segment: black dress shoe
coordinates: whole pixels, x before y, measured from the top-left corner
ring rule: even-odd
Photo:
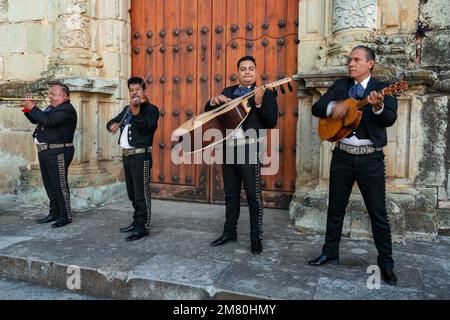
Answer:
[[[251,240],[251,253],[254,254],[260,254],[262,251],[263,250],[262,241],[258,239],[254,240]]]
[[[135,228],[134,225],[134,223],[131,223],[129,226],[125,227],[123,227],[119,229],[121,233],[124,233],[133,232]]]
[[[223,234],[221,236],[212,242],[211,243],[210,245],[214,247],[216,246],[223,245],[229,241],[235,242],[237,241],[237,237],[229,237]]]
[[[52,228],[57,228],[65,226],[71,223],[71,221],[70,220],[64,221],[57,220],[54,224],[51,225]]]
[[[386,284],[394,286],[397,285],[397,278],[395,274],[392,269],[388,269],[380,267],[381,275],[381,277]]]
[[[52,216],[48,215],[47,217],[36,220],[37,223],[39,224],[43,224],[55,221],[57,220],[57,217],[56,216]]]
[[[308,262],[309,265],[314,266],[320,266],[328,263],[337,264],[339,263],[339,259],[337,258],[330,258],[322,254],[319,257]]]
[[[135,231],[133,231],[127,238],[126,236],[126,241],[134,241],[142,238],[148,235],[150,233],[146,232],[142,233]]]

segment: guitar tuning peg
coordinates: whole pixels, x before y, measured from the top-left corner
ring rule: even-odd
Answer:
[[[275,97],[275,99],[278,95],[278,93],[276,89],[276,88],[272,88],[274,89],[272,90]]]
[[[293,88],[290,82],[287,83],[287,84],[289,92],[293,92]]]
[[[281,85],[280,88],[281,93],[284,95],[286,92],[286,91],[283,85]]]

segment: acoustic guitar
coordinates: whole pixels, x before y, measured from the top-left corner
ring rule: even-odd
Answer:
[[[251,109],[249,105],[249,99],[255,95],[254,90],[242,96],[234,99],[212,110],[200,114],[190,119],[173,131],[172,136],[173,141],[177,140],[180,142],[185,141],[182,145],[185,152],[196,152],[215,145],[226,139],[230,136],[240,127],[247,117]],[[288,84],[289,91],[293,90],[289,82],[293,80],[291,76],[283,79],[264,85],[265,89],[275,88],[284,84]],[[215,132],[220,132],[222,137],[211,141],[207,139],[208,135],[204,133],[211,129],[220,130]],[[283,86],[280,89],[283,94],[286,92]]]
[[[319,119],[318,130],[319,135],[322,140],[326,140],[332,142],[338,141],[347,136],[354,130],[357,128],[362,118],[363,109],[368,103],[367,97],[362,100],[357,100],[354,98],[347,98],[344,102],[348,107],[348,111],[346,115],[343,119],[333,119],[330,117]],[[408,83],[405,81],[401,81],[385,88],[379,92],[384,96],[387,95],[392,95],[406,91],[408,88]]]

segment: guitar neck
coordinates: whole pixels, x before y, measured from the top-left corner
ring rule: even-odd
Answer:
[[[364,106],[368,105],[369,104],[368,99],[368,97],[364,98],[363,100],[359,100],[357,103],[357,108],[360,110],[362,110]],[[384,90],[384,89],[380,91],[377,93],[381,93],[384,96],[385,95]]]
[[[386,87],[377,93],[379,93],[383,95],[383,96],[396,94],[400,92],[404,92],[404,91],[408,90],[408,83],[404,80],[387,87]],[[357,106],[358,110],[361,110],[365,105],[369,104],[367,97],[362,100],[358,101],[357,102]]]
[[[289,82],[293,79],[289,77],[288,78],[282,79],[281,80],[266,84],[260,87],[260,88],[267,89],[274,88],[280,86]],[[253,89],[252,91],[248,93],[241,97],[243,99],[247,99],[255,95],[255,93]],[[256,86],[255,89],[257,88]]]
[[[240,97],[240,98],[244,99],[242,100],[250,98],[255,95],[255,91],[254,90],[258,87],[255,87],[255,89],[244,95]],[[270,86],[266,85],[263,85],[262,88],[267,88]]]
[[[369,104],[367,97],[362,100],[359,100],[357,103],[357,108],[360,110],[362,110],[364,107],[365,106],[368,104]]]

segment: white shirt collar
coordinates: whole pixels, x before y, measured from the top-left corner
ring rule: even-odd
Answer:
[[[370,81],[371,77],[371,75],[370,75],[360,83],[363,87],[365,89],[366,89],[369,81]],[[359,83],[355,80],[355,82],[354,80],[355,84]]]

